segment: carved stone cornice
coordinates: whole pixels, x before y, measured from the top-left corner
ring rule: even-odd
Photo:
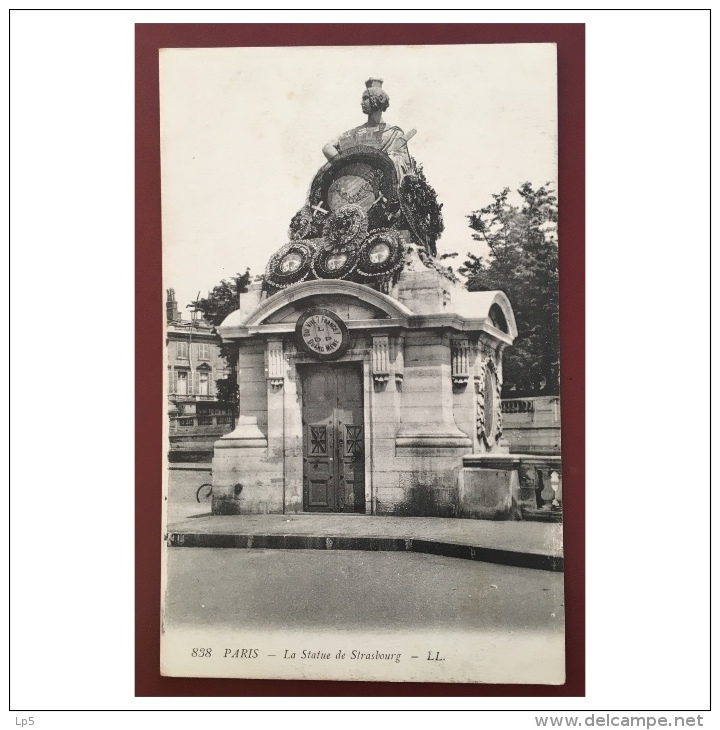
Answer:
[[[372,372],[374,383],[379,386],[386,384],[390,376],[390,347],[389,336],[386,334],[372,335]]]
[[[452,357],[451,361],[452,365],[452,381],[454,385],[466,385],[470,377],[470,359],[471,351],[469,339],[457,339],[452,341]]]
[[[283,344],[282,340],[268,340],[266,350],[266,376],[273,390],[281,390],[284,384],[285,374]]]

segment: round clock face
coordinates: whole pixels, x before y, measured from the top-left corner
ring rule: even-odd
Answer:
[[[377,264],[386,261],[390,255],[390,247],[385,243],[378,243],[372,247],[368,253],[368,257],[371,263]]]
[[[342,356],[348,347],[348,332],[345,323],[336,315],[328,310],[318,309],[307,310],[296,323],[296,334],[300,345],[307,353],[322,359],[332,359]]]

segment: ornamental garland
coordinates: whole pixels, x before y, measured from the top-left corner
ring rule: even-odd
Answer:
[[[488,354],[479,374],[475,378],[477,397],[476,403],[477,407],[477,432],[479,439],[484,440],[488,447],[492,448],[493,444],[502,437],[501,394],[502,384],[498,375],[497,367],[492,357]],[[493,409],[493,414],[487,414],[485,406],[487,400],[485,390],[488,380],[494,380],[494,396],[491,400]],[[488,433],[487,425],[488,415],[492,415],[492,431]],[[487,377],[488,372],[494,375],[492,379]]]
[[[365,278],[386,277],[394,273],[403,267],[405,255],[404,249],[395,232],[387,229],[383,229],[371,233],[360,246],[357,273]],[[387,245],[389,253],[386,259],[373,261],[371,257],[372,250],[381,243]]]
[[[348,204],[331,213],[328,217],[323,229],[323,236],[328,242],[328,246],[336,250],[345,251],[355,247],[367,234],[368,221],[365,212],[358,204]]]
[[[304,280],[309,276],[311,269],[312,250],[309,246],[298,241],[291,241],[278,250],[270,259],[266,267],[265,280],[269,285],[277,289],[283,289]],[[283,258],[294,252],[300,259],[299,265],[284,271],[282,267]]]
[[[418,175],[408,174],[403,177],[399,187],[399,198],[402,211],[407,223],[415,235],[433,257],[437,254],[436,242],[444,228],[441,210],[442,205],[438,203],[436,191],[427,183],[421,168]]]
[[[399,280],[404,266],[407,252],[415,247],[423,264],[438,271],[451,280],[458,281],[453,271],[436,260],[436,242],[444,228],[441,209],[435,190],[428,184],[421,166],[414,166],[414,171],[403,176],[399,183],[393,164],[386,154],[372,148],[358,147],[341,153],[341,158],[321,168],[313,181],[306,204],[292,217],[288,233],[291,241],[274,255],[268,263],[265,278],[265,288],[271,292],[282,289],[309,278],[353,280],[386,292]],[[377,198],[367,212],[356,203],[349,203],[332,212],[327,211],[327,196],[330,185],[341,171],[351,172],[357,162],[376,168],[382,175],[381,180],[372,186]],[[379,244],[386,244],[389,254],[384,258],[385,251],[370,252]],[[284,259],[291,252],[298,254],[296,258]]]
[[[314,276],[321,279],[345,279],[355,270],[359,259],[357,251],[352,250],[342,251],[337,249],[321,248],[316,251],[311,262],[311,266]]]

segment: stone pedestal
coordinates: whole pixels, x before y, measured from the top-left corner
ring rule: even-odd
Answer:
[[[447,332],[428,330],[407,333],[405,340],[405,373],[403,389],[400,427],[396,439],[397,456],[414,456],[420,448],[426,456],[442,456],[446,451],[459,449],[466,454],[472,447],[472,438],[458,429],[454,419],[450,353],[450,338]]]
[[[404,270],[391,296],[357,282],[321,280],[299,282],[269,297],[247,296],[219,328],[223,340],[239,345],[238,372],[241,416],[236,430],[216,442],[213,466],[213,513],[220,514],[319,511],[333,511],[343,500],[320,502],[317,489],[333,488],[343,495],[352,483],[365,493],[359,511],[381,515],[494,517],[510,515],[520,492],[514,482],[508,486],[498,474],[490,480],[463,467],[467,455],[492,454],[503,449],[499,395],[502,347],[509,345],[516,334],[511,306],[502,292],[467,292],[432,269]],[[316,366],[326,372],[355,372],[361,378],[361,394],[352,397],[352,430],[345,431],[350,407],[339,390],[327,416],[307,418],[304,385]],[[329,360],[310,353],[299,343],[296,325],[305,311],[325,308],[348,329],[346,350]],[[492,310],[501,308],[506,329],[498,329]],[[326,403],[323,391],[317,391],[314,401]],[[354,453],[343,452],[352,437]]]
[[[258,427],[256,417],[240,416],[236,429],[215,442],[212,470],[212,510],[214,514],[283,513],[283,488],[282,479],[267,479],[272,470],[268,457],[267,439]]]
[[[524,511],[536,509],[535,483],[526,478],[526,471],[538,468],[559,468],[560,457],[498,453],[466,455],[463,459],[463,467],[459,476],[459,517],[496,520],[521,519]]]

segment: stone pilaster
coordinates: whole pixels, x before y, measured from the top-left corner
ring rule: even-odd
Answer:
[[[470,437],[459,429],[454,421],[450,347],[450,336],[434,329],[417,332],[408,332],[405,341],[405,374],[403,387],[401,424],[396,440],[396,447],[399,456],[402,450],[422,450],[418,455],[431,455],[439,450],[439,456],[446,450],[460,450],[465,453],[473,446]]]
[[[277,496],[267,492],[265,482],[268,463],[267,439],[257,426],[257,417],[240,415],[234,430],[215,442],[212,469],[213,492],[212,503],[213,514],[238,514],[246,512],[267,512],[282,511],[282,493],[280,493],[279,510]]]
[[[391,358],[393,365],[396,388],[401,389],[404,378],[404,334],[400,333],[391,339]]]
[[[269,339],[266,344],[267,411],[268,417],[268,450],[271,457],[282,460],[284,449],[284,389],[286,365],[283,354],[283,339]]]
[[[291,356],[284,388],[284,467],[285,513],[298,513],[303,511],[303,431],[301,401],[298,385],[298,378],[297,367]]]
[[[454,419],[459,429],[470,437],[472,444],[470,451],[474,453],[478,450],[478,444],[476,420],[476,397],[474,383],[474,374],[478,352],[477,343],[465,337],[459,337],[452,340],[452,380]]]

